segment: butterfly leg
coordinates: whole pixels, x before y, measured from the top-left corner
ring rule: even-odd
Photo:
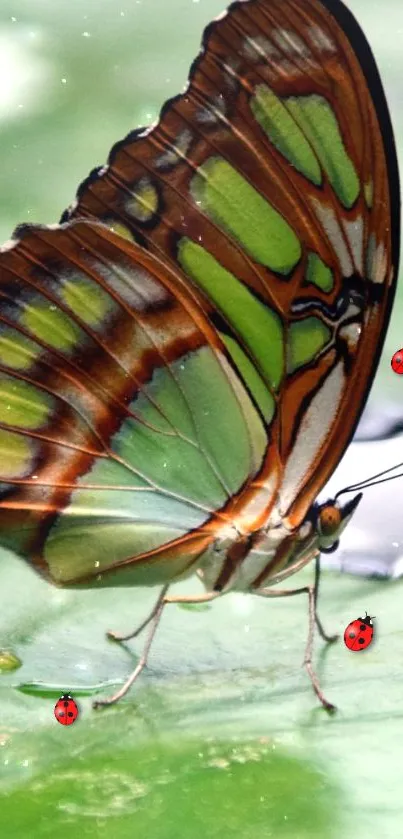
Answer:
[[[152,609],[144,621],[131,632],[127,634],[121,634],[113,631],[109,631],[106,633],[108,638],[121,642],[126,641],[138,636],[143,630],[153,619],[157,613],[161,604],[164,600],[166,594],[170,585],[165,585],[162,589],[157,600]]]
[[[320,559],[320,554],[318,554],[315,559],[315,567],[314,590],[315,612],[315,621],[319,634],[322,639],[328,643],[333,643],[337,640],[339,636],[337,634],[329,635],[324,631],[323,625],[320,619],[317,611],[317,607],[319,592],[320,576],[321,572]]]
[[[316,584],[310,585],[295,589],[279,590],[268,588],[256,589],[254,593],[264,597],[283,597],[292,596],[303,593],[308,594],[308,603],[309,615],[308,634],[304,658],[304,665],[309,676],[314,691],[322,705],[327,711],[332,712],[336,710],[335,706],[326,699],[320,686],[319,680],[313,668],[312,661],[312,656],[315,624],[317,624],[315,594]]]
[[[162,616],[163,611],[166,605],[170,603],[190,603],[194,604],[207,602],[217,598],[221,593],[213,592],[194,596],[180,595],[174,595],[170,596],[166,594],[168,586],[165,586],[162,590],[156,603],[152,611],[148,617],[136,631],[136,632],[126,637],[133,637],[150,622],[151,626],[144,647],[143,652],[135,668],[121,688],[113,695],[104,699],[97,700],[93,702],[93,707],[96,708],[104,706],[108,706],[115,703],[125,695],[136,680],[142,671],[147,665],[148,657],[152,643]]]

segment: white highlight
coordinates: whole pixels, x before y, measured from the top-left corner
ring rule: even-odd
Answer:
[[[342,222],[343,226],[348,238],[353,255],[355,266],[358,273],[362,276],[364,272],[363,252],[364,240],[363,217],[359,216],[356,220],[350,221],[343,219]]]
[[[169,300],[169,294],[164,287],[151,276],[145,269],[128,265],[126,270],[121,264],[118,266],[111,263],[109,267],[99,262],[93,261],[90,266],[104,279],[106,283],[128,306],[132,310],[141,312],[156,304],[161,304]]]
[[[345,384],[345,379],[342,361],[331,372],[320,389],[311,402],[301,422],[294,447],[287,462],[280,491],[280,514],[285,516],[290,506],[294,501],[304,484],[311,466],[325,441],[334,422]]]
[[[221,93],[214,98],[209,105],[201,109],[197,113],[197,119],[199,123],[206,124],[214,124],[222,120],[226,113],[226,102]]]
[[[352,323],[345,326],[340,329],[340,335],[346,342],[350,350],[353,350],[357,347],[362,330],[361,325]]]
[[[305,521],[300,527],[297,534],[297,538],[301,541],[307,539],[310,534],[311,534],[313,529],[312,524],[310,521]]]
[[[271,560],[274,559],[276,552],[286,536],[289,536],[289,531],[283,526],[269,531],[265,535],[261,545],[251,550],[245,559],[238,567],[234,576],[231,580],[230,589],[237,591],[247,591],[250,587],[251,583],[261,574]]]
[[[224,62],[222,66],[225,73],[225,82],[227,87],[232,91],[235,89],[239,78],[238,72],[241,64],[240,58],[235,58],[229,57],[225,64]]]
[[[386,280],[387,264],[387,254],[383,242],[380,242],[377,246],[375,234],[373,232],[370,236],[367,253],[366,264],[368,278],[375,283],[382,283]]]
[[[13,249],[18,246],[23,237],[15,237],[17,238],[12,238],[4,242],[0,247],[0,253],[4,253]],[[37,225],[33,228],[35,229],[54,230],[64,229],[67,225],[67,223],[62,225],[57,223],[46,225],[45,226]]]
[[[332,208],[322,203],[316,197],[311,197],[311,202],[315,212],[325,231],[339,261],[341,273],[346,277],[351,276],[354,270],[351,258],[341,229],[336,216]]]
[[[276,46],[263,35],[258,35],[254,37],[247,36],[243,42],[242,51],[244,57],[253,62],[258,62],[262,59],[268,59],[281,60],[281,54]]]
[[[257,489],[252,499],[245,507],[240,514],[234,521],[237,528],[240,532],[246,532],[253,527],[254,522],[260,518],[264,512],[269,507],[277,488],[278,476],[277,471],[270,477],[268,478],[264,485]]]
[[[279,28],[274,30],[273,31],[273,39],[283,52],[291,58],[296,57],[300,57],[305,60],[311,58],[311,54],[307,45],[297,33],[291,30]]]
[[[0,248],[0,253],[4,253],[12,249],[17,245],[19,240],[17,239],[10,239],[3,243]]]
[[[308,28],[307,33],[308,38],[316,49],[318,49],[322,52],[332,53],[336,52],[336,45],[324,31],[317,25],[313,25]]]
[[[188,129],[183,129],[178,135],[173,146],[160,154],[156,160],[155,163],[157,169],[163,169],[177,164],[181,159],[185,159],[189,151],[193,138],[192,132]]]

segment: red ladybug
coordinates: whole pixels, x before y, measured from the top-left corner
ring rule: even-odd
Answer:
[[[54,712],[56,718],[58,722],[64,725],[70,725],[76,720],[79,712],[78,707],[76,703],[70,694],[63,694],[55,705]]]
[[[344,641],[346,646],[353,651],[359,651],[367,648],[372,643],[374,630],[373,629],[372,618],[365,613],[365,618],[360,617],[350,623],[346,628],[344,634]]]

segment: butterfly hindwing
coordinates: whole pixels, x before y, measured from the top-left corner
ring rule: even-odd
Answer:
[[[120,567],[119,582],[127,580],[120,566],[148,556],[147,579],[169,578],[185,570],[212,541],[212,520],[262,468],[268,436],[258,412],[231,366],[224,344],[178,276],[165,264],[102,227],[81,222],[58,230],[30,227],[20,230],[20,241],[1,255],[0,386],[0,465],[3,485],[0,524],[3,541],[24,553],[36,556],[37,564],[56,582],[65,583],[99,575],[105,569]],[[141,561],[136,564],[136,581],[141,575]]]

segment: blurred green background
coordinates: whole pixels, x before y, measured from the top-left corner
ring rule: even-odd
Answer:
[[[91,712],[91,687],[125,677],[142,645],[137,640],[127,650],[105,641],[105,628],[130,629],[146,613],[156,593],[152,591],[68,592],[51,589],[14,557],[2,551],[0,566],[0,647],[14,652],[23,661],[21,669],[0,676],[0,834],[5,837],[128,837],[148,835],[152,839],[200,839],[206,837],[261,839],[268,837],[345,839],[402,836],[401,773],[400,743],[403,735],[403,658],[402,583],[343,578],[328,572],[323,583],[322,614],[330,631],[340,631],[365,608],[381,618],[381,631],[374,646],[358,660],[339,643],[324,654],[317,643],[317,660],[327,694],[341,709],[331,720],[317,707],[301,665],[306,631],[306,602],[268,602],[235,594],[204,610],[167,609],[147,673],[122,705],[102,713]],[[220,0],[2,0],[0,14],[0,240],[6,240],[20,221],[56,222],[90,169],[105,161],[111,145],[133,128],[154,120],[164,100],[184,87],[190,62],[196,54],[204,25],[224,8]],[[402,75],[403,4],[398,0],[374,4],[364,0],[350,0],[349,5],[363,26],[378,61],[390,105],[399,153],[403,142]],[[390,355],[403,344],[401,285],[375,388],[377,402],[400,401],[400,380],[390,372]],[[69,729],[56,725],[52,708],[61,690],[72,690],[80,704],[81,718]],[[41,681],[50,690],[22,693],[16,686]]]

